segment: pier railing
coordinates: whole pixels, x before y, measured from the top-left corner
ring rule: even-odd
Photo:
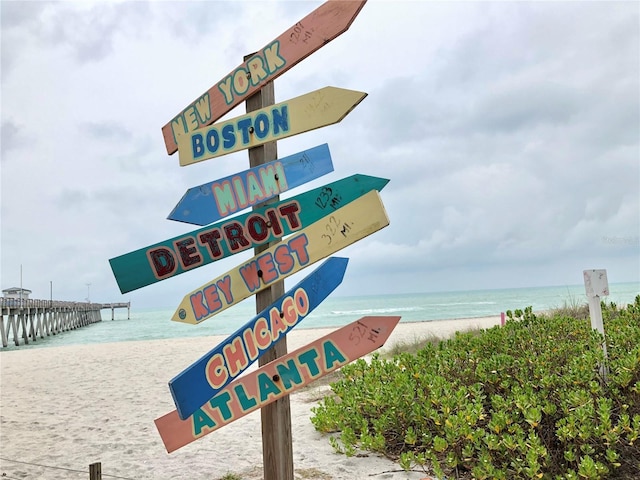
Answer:
[[[104,304],[100,303],[11,298],[0,298],[0,334],[3,347],[7,347],[10,337],[16,346],[20,346],[20,338],[24,344],[36,341],[38,337],[42,338],[102,321],[101,310],[109,307],[112,311],[112,321],[114,317],[114,308],[127,308],[129,319],[130,302]]]

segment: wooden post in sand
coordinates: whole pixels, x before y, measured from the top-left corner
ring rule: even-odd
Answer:
[[[584,270],[583,274],[586,294],[588,298],[588,302],[592,329],[597,330],[603,337],[603,341],[602,346],[604,358],[604,363],[600,365],[599,370],[605,382],[607,380],[608,370],[607,363],[608,359],[602,313],[600,301],[601,297],[610,295],[606,270]]]
[[[264,480],[293,480],[293,460],[290,402],[290,396],[286,395],[280,399],[262,408],[261,413]],[[247,113],[275,104],[275,93],[273,80],[246,100],[246,109]],[[250,167],[258,166],[270,161],[277,159],[277,141],[272,141],[248,150]],[[256,313],[259,313],[283,295],[285,291],[283,279],[256,294]],[[259,358],[259,365],[262,366],[278,358],[287,354],[287,341],[285,335],[275,345]],[[273,245],[278,244],[279,240],[255,248],[256,255]],[[265,203],[271,203],[280,200],[278,195]],[[244,57],[245,62],[254,55],[248,55]],[[258,205],[254,209],[264,205]]]
[[[102,480],[101,465],[100,461],[89,465],[89,475],[90,475],[89,479],[92,480]]]

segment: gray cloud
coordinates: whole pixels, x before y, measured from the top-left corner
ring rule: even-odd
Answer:
[[[330,145],[336,171],[314,183],[314,187],[357,172],[392,179],[381,194],[392,225],[340,253],[352,259],[341,294],[414,291],[580,283],[582,268],[611,268],[611,280],[637,280],[640,221],[640,93],[638,5],[629,3],[547,3],[369,2],[350,30],[276,81],[278,102],[329,85],[366,91],[370,95],[340,123],[277,143],[281,156],[325,142]],[[3,78],[3,148],[9,148],[13,161],[3,163],[3,274],[16,271],[17,261],[44,278],[66,278],[67,284],[90,282],[111,301],[119,297],[107,259],[193,229],[165,218],[187,188],[248,168],[246,151],[183,168],[165,152],[159,128],[185,105],[240,63],[241,56],[264,45],[320,3],[129,2],[85,4],[66,3],[40,4],[28,12],[17,5],[3,21],[3,40],[10,39],[11,73]],[[136,305],[171,304],[189,290],[242,261],[236,256],[210,268],[203,268],[134,293]],[[29,178],[29,190],[11,180]],[[48,234],[44,243],[34,225]],[[38,141],[20,144],[29,135]],[[36,75],[48,81],[33,82]],[[240,106],[230,116],[242,114]]]
[[[1,149],[1,159],[4,163],[8,159],[7,154],[12,150],[20,147],[26,145],[26,140],[23,129],[14,122],[10,120],[3,120],[0,127],[1,137],[0,141]]]

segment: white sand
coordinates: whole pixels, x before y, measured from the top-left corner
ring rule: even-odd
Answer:
[[[0,476],[9,479],[88,479],[88,464],[101,462],[103,478],[216,480],[228,473],[234,473],[247,480],[262,480],[262,449],[260,413],[255,412],[168,455],[154,424],[154,420],[175,408],[166,382],[220,342],[224,337],[193,338],[14,350],[0,353]],[[359,479],[410,480],[427,478],[427,474],[419,472],[402,472],[398,464],[373,454],[363,457],[348,457],[334,453],[327,436],[316,432],[309,419],[319,393],[313,389],[291,394],[294,465],[296,479]],[[399,323],[383,350],[398,342],[409,342],[432,335],[443,337],[468,328],[488,328],[500,323],[500,316],[466,320],[407,323]],[[334,330],[330,329],[295,329],[288,336],[288,350],[292,351]],[[30,464],[42,465],[58,469],[35,466]]]

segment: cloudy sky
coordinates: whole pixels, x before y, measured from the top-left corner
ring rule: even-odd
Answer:
[[[339,253],[352,259],[338,295],[353,295],[581,284],[583,268],[607,268],[609,282],[640,281],[640,8],[638,2],[410,2],[369,0],[349,30],[276,80],[276,98],[279,102],[329,85],[367,92],[369,96],[341,123],[277,142],[280,157],[328,142],[336,171],[286,194],[284,198],[358,172],[391,179],[382,196],[391,225]],[[106,302],[131,300],[136,307],[175,307],[185,294],[250,257],[247,252],[121,296],[108,259],[195,229],[166,218],[186,189],[248,168],[247,151],[179,168],[177,155],[167,156],[160,127],[242,62],[243,55],[259,50],[322,3],[317,1],[203,2],[1,2],[1,142],[1,288],[21,285],[33,291],[32,297],[57,299]],[[244,114],[242,104],[224,118]]]

